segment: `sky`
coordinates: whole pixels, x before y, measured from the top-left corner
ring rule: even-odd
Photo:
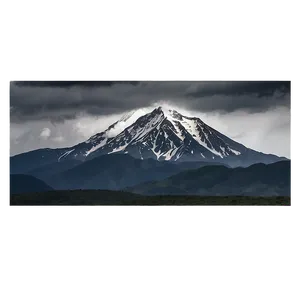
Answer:
[[[290,158],[290,82],[285,81],[140,81],[19,81],[10,82],[10,154],[14,155],[40,148],[56,148],[72,146],[87,139],[94,134],[102,131],[129,111],[144,108],[148,111],[160,105],[177,110],[184,115],[200,117],[207,124],[220,132],[252,149],[266,153],[271,153]]]

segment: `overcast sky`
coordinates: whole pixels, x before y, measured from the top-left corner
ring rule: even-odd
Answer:
[[[187,82],[183,81],[175,82],[159,81],[139,82],[135,81],[129,82],[90,82],[54,81],[48,82],[34,81],[20,82],[10,82],[10,151],[11,155],[43,147],[56,148],[74,145],[87,139],[92,135],[105,129],[125,113],[135,109],[165,105],[175,109],[186,116],[197,116],[210,126],[250,148],[267,153],[272,153],[290,158],[290,82],[267,81],[253,82],[237,81]]]

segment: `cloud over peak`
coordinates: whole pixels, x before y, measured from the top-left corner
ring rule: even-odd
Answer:
[[[50,120],[54,122],[59,122],[76,118],[80,115],[104,116],[114,114],[119,114],[125,111],[150,106],[158,102],[163,102],[190,110],[206,112],[232,112],[238,110],[243,110],[249,112],[256,112],[265,111],[279,106],[290,107],[290,81],[284,81],[166,81],[50,81],[16,81],[10,83],[10,107],[11,121],[16,123],[31,120]]]

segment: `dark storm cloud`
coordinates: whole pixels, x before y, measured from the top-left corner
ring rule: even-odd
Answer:
[[[276,91],[285,94],[290,92],[290,81],[254,81],[250,82],[236,81],[227,82],[218,82],[217,84],[213,82],[208,82],[194,91],[187,94],[194,97],[212,96],[217,94],[220,95],[232,96],[252,94],[256,95],[258,97],[272,96]]]
[[[214,111],[225,112],[232,112],[238,110],[253,112],[265,111],[278,106],[290,107],[290,81],[269,81],[253,82],[233,81],[229,82],[221,81],[200,82],[192,81],[188,82],[184,81],[173,82],[163,81],[146,81],[142,82],[132,81],[46,81],[17,81],[10,84],[10,92],[11,122],[20,122],[37,119],[44,120],[61,121],[74,118],[79,114],[86,114],[104,116],[151,105],[160,101],[165,101],[187,109],[208,112]]]

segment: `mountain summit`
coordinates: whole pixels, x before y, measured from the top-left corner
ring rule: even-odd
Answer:
[[[103,155],[114,153],[122,153],[127,154],[139,159],[146,159],[150,158],[161,161],[165,160],[175,162],[192,161],[220,162],[232,166],[247,166],[252,164],[261,162],[266,163],[272,163],[284,159],[274,155],[261,153],[248,148],[241,144],[231,139],[204,123],[200,118],[184,116],[175,110],[169,109],[160,106],[149,112],[143,109],[131,112],[125,115],[119,120],[110,126],[105,131],[96,134],[84,142],[69,148],[55,149],[41,149],[17,155],[11,158],[12,166],[24,165],[30,167],[28,160],[36,160],[35,167],[55,162],[60,162],[68,160],[74,160],[85,161]]]

